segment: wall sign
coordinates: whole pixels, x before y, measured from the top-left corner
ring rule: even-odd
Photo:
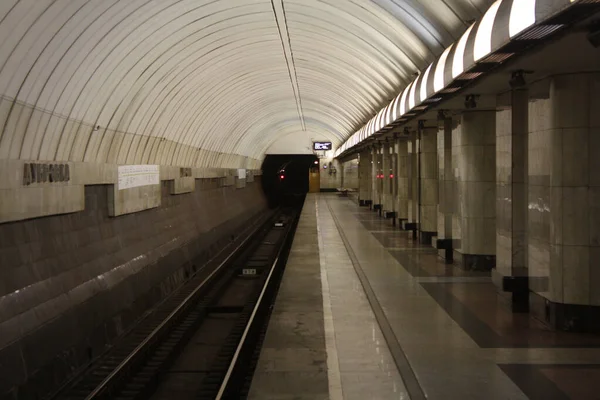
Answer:
[[[54,164],[32,163],[24,163],[23,185],[27,186],[33,183],[43,183],[66,182],[70,181],[70,168],[68,164]]]
[[[327,151],[332,150],[332,142],[313,142],[313,150],[320,151],[322,151],[326,150]]]
[[[180,170],[180,177],[191,177],[192,175],[192,168],[188,167],[181,167]]]
[[[125,165],[118,167],[118,190],[122,190],[136,187],[152,185],[158,185],[160,182],[159,165]]]
[[[238,179],[246,179],[246,169],[238,169]]]

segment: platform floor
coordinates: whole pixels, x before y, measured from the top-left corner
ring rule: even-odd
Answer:
[[[526,314],[512,314],[502,297],[498,296],[489,276],[481,273],[471,273],[444,264],[433,248],[413,242],[408,233],[398,230],[369,210],[335,194],[312,194],[307,197],[251,388],[250,399],[480,399],[600,399],[600,336],[550,331],[543,324]]]

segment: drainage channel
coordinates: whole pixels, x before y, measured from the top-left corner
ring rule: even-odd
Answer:
[[[254,232],[224,260],[210,271],[196,274],[184,285],[164,302],[91,367],[52,398],[58,400],[125,399],[239,399],[247,396],[262,337],[288,255],[300,212],[300,208],[283,208],[261,228]]]

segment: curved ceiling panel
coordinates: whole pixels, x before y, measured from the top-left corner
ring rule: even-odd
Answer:
[[[0,81],[0,158],[38,159],[128,163],[151,163],[209,165],[222,153],[260,159],[273,141],[300,132],[316,139],[328,139],[339,145],[356,131],[413,79],[415,73],[427,67],[491,5],[493,0],[52,0],[3,0],[0,4]],[[393,113],[390,109],[378,124],[386,123]]]

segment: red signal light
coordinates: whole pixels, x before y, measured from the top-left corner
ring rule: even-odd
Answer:
[[[284,180],[283,179],[286,177],[284,175],[280,175],[280,179]]]
[[[390,174],[390,178],[394,178],[394,175],[392,174]]]

